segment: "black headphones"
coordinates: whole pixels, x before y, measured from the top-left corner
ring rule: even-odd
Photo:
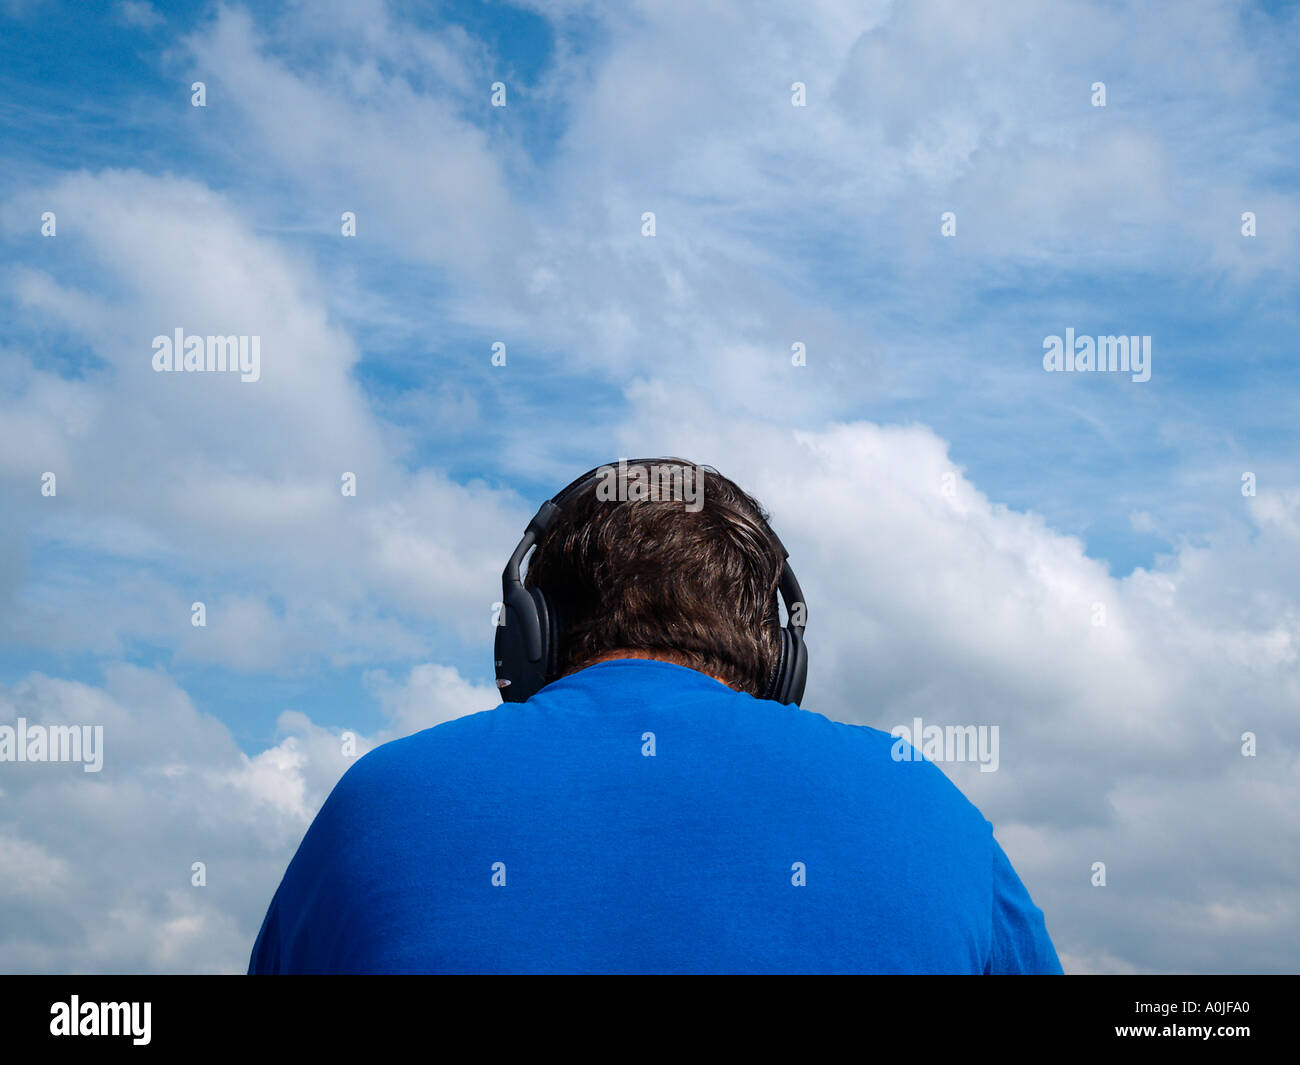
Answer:
[[[497,684],[504,702],[523,702],[558,677],[558,626],[555,608],[540,588],[525,588],[519,574],[525,557],[543,533],[567,496],[610,469],[666,465],[689,467],[693,464],[675,458],[643,459],[599,466],[581,475],[539,508],[507,563],[502,576],[502,605],[497,627],[494,656]],[[807,654],[804,638],[806,611],[800,587],[788,562],[788,552],[766,522],[764,528],[781,552],[783,560],[779,591],[786,608],[787,624],[781,629],[779,658],[763,697],[784,704],[800,704],[807,678]]]

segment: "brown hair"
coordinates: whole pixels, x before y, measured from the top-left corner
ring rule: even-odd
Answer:
[[[783,560],[767,526],[768,517],[757,501],[711,467],[696,466],[679,459],[658,459],[653,464],[676,467],[687,486],[686,491],[651,490],[648,498],[630,491],[613,500],[596,477],[565,496],[530,559],[523,584],[543,590],[557,613],[559,674],[570,673],[613,651],[640,651],[696,669],[762,699],[778,662],[780,642],[777,594]]]

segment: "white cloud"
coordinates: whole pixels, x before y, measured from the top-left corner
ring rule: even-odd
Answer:
[[[73,648],[113,650],[136,638],[178,648],[183,656],[251,671],[328,654],[418,653],[421,641],[383,608],[426,619],[436,614],[453,632],[479,634],[495,597],[506,537],[494,543],[491,531],[525,523],[524,510],[512,493],[457,483],[435,469],[407,472],[352,374],[359,354],[350,338],[330,322],[318,281],[274,243],[256,234],[232,204],[192,181],[110,171],[70,176],[48,195],[80,220],[80,233],[58,238],[80,242],[83,261],[118,292],[111,301],[30,270],[16,276],[14,291],[25,308],[67,328],[107,364],[105,370],[74,381],[19,361],[14,389],[0,402],[0,472],[9,480],[15,505],[1,520],[15,529],[36,530],[46,545],[67,544],[182,570],[168,594],[155,596],[148,573],[107,587],[60,572],[29,572],[34,589],[5,618],[9,636]],[[153,372],[151,340],[178,327],[188,334],[261,336],[262,378],[250,384],[231,376]],[[191,630],[188,606],[195,600],[208,604],[208,628]],[[41,497],[41,477],[47,470],[57,475],[58,497]],[[344,473],[356,476],[356,497],[340,493]],[[259,588],[258,598],[230,590],[232,581]],[[282,596],[287,608],[272,610],[267,595]],[[11,220],[25,208],[15,200],[7,212]],[[323,592],[320,573],[333,575]]]
[[[99,724],[104,727],[104,766],[97,774],[63,763],[5,763],[3,816],[0,823],[0,946],[9,972],[243,972],[260,923],[289,859],[324,798],[347,767],[375,745],[431,723],[488,708],[497,701],[494,690],[469,685],[452,669],[435,665],[416,666],[410,686],[385,682],[393,723],[371,736],[357,735],[355,755],[344,755],[341,731],[320,728],[302,713],[287,710],[278,720],[279,742],[250,757],[239,751],[226,725],[198,711],[170,678],[135,666],[110,666],[103,688],[34,674],[10,688],[0,687],[0,722]],[[206,886],[193,886],[193,862],[205,863]]]
[[[144,0],[120,0],[117,8],[120,19],[126,23],[147,30],[151,29],[159,25],[164,21],[162,16],[154,6]]]
[[[384,671],[374,671],[366,675],[367,684],[383,706],[396,734],[403,735],[435,726],[446,721],[493,707],[501,701],[496,687],[471,684],[463,679],[457,671],[447,666],[425,663],[413,668],[404,682],[393,681]]]

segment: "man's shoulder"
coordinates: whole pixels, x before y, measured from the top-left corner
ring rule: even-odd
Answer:
[[[430,758],[453,753],[458,749],[477,741],[490,725],[500,724],[502,718],[508,716],[509,703],[504,705],[474,712],[421,729],[406,735],[380,742],[358,758],[344,775],[343,780],[353,779],[352,783],[370,782],[377,778],[388,779],[395,772],[400,773],[410,768],[427,767]]]
[[[811,734],[819,733],[833,759],[869,776],[872,782],[897,797],[900,803],[921,804],[912,807],[917,814],[924,808],[959,818],[984,833],[992,828],[980,812],[936,762],[926,758],[903,738],[873,726],[839,721],[811,711],[801,711],[803,728]]]
[[[519,759],[535,766],[575,769],[586,761],[608,764],[611,743],[640,757],[646,730],[658,729],[656,759],[670,758],[683,744],[723,746],[732,772],[742,771],[747,760],[761,776],[787,768],[821,783],[848,803],[868,798],[902,811],[920,826],[945,820],[966,830],[989,831],[989,824],[940,767],[891,734],[873,726],[836,720],[811,709],[759,699],[738,692],[719,692],[683,711],[681,707],[660,714],[649,704],[642,713],[611,706],[606,714],[571,702],[563,692],[544,693],[527,702],[503,704],[447,721],[375,746],[352,765],[335,787],[334,804],[371,798],[378,793],[399,796],[413,790],[450,795],[467,788],[478,794],[484,774],[498,777]]]

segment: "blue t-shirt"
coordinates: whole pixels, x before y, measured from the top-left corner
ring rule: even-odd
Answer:
[[[992,835],[992,826],[932,762],[894,760],[894,737],[873,728],[838,723],[814,712],[742,694],[695,670],[659,661],[620,658],[560,678],[523,704],[505,704],[384,744],[359,759],[335,786],[304,838],[270,905],[251,957],[251,973],[1061,973],[1043,918]]]

